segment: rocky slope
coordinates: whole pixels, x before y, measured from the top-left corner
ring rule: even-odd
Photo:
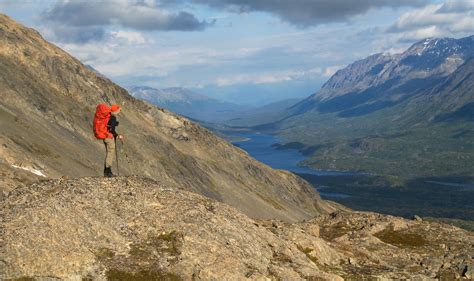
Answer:
[[[106,280],[335,280],[399,279],[426,280],[433,278],[445,280],[474,278],[474,234],[451,226],[415,220],[411,221],[395,217],[359,212],[350,213],[338,212],[293,224],[276,221],[253,220],[227,205],[185,190],[173,188],[161,182],[141,177],[120,177],[111,179],[97,178],[61,179],[44,181],[11,191],[2,201],[0,228],[2,232],[0,243],[0,278],[18,280]]]
[[[275,170],[254,160],[241,150],[222,140],[201,127],[186,119],[132,97],[125,90],[93,72],[67,53],[44,40],[38,32],[20,25],[4,15],[0,15],[0,129],[0,189],[7,192],[20,184],[25,184],[45,178],[95,176],[102,174],[104,151],[103,143],[95,139],[92,132],[92,121],[96,105],[100,103],[117,103],[123,107],[118,132],[125,135],[125,142],[119,146],[121,175],[143,175],[158,179],[169,186],[185,188],[229,204],[254,217],[261,218],[278,218],[291,221],[306,218],[332,210],[331,204],[325,203],[308,183],[290,173]]]

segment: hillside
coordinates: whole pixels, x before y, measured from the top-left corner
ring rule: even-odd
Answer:
[[[463,176],[474,176],[470,163],[474,160],[474,125],[472,117],[473,92],[474,36],[458,39],[429,39],[418,42],[401,54],[395,55],[378,54],[356,62],[337,72],[318,92],[288,109],[286,113],[274,122],[258,126],[257,129],[280,134],[287,138],[288,142],[299,142],[305,150],[314,150],[315,152],[306,164],[319,169],[354,170],[407,179],[424,177]]]
[[[61,279],[72,280],[304,280],[383,280],[401,279],[426,280],[434,278],[440,280],[469,279],[474,277],[474,234],[448,225],[361,212],[346,213],[338,212],[298,223],[290,224],[275,220],[270,221],[254,220],[227,205],[191,192],[173,188],[159,181],[140,177],[120,177],[111,179],[97,178],[60,179],[45,181],[13,190],[2,202],[0,226],[2,230],[0,254],[0,279],[29,280]]]
[[[226,102],[211,98],[205,95],[197,93],[185,88],[173,88],[157,89],[149,87],[132,87],[129,92],[133,96],[174,112],[187,117],[208,122],[219,122],[224,120],[233,118],[248,110],[248,107]]]
[[[311,185],[290,173],[276,170],[254,160],[243,151],[226,142],[189,120],[134,98],[127,91],[95,73],[65,52],[44,40],[38,32],[20,25],[4,15],[0,15],[0,90],[2,98],[0,102],[0,186],[2,191],[10,191],[19,186],[47,178],[97,176],[102,175],[104,152],[103,142],[95,139],[92,132],[92,121],[96,105],[100,103],[117,103],[123,107],[119,120],[118,132],[125,135],[125,141],[120,147],[120,175],[141,175],[157,179],[169,186],[193,191],[228,204],[255,218],[277,218],[289,221],[299,220],[335,209],[331,204],[322,201]]]

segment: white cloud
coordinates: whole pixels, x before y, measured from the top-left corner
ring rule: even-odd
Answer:
[[[324,72],[324,76],[327,77],[331,77],[333,75],[339,70],[345,67],[345,65],[334,65],[336,66],[332,66],[325,68]]]
[[[235,75],[231,75],[219,77],[215,80],[215,84],[222,87],[227,86],[242,84],[252,84],[256,85],[261,84],[270,84],[296,80],[300,79],[304,79],[316,75],[320,76],[322,73],[322,68],[313,68],[306,70],[296,70],[276,71],[272,72],[250,73],[241,74]]]
[[[111,32],[111,36],[125,41],[127,43],[131,45],[140,44],[144,44],[149,43],[149,40],[148,40],[144,37],[142,33],[138,32],[130,31],[125,31],[121,30],[119,31],[115,31]]]
[[[411,31],[407,31],[403,33],[402,34],[400,38],[401,40],[408,41],[414,41],[426,38],[447,36],[448,34],[437,26],[435,25],[431,25],[431,26],[419,28]]]
[[[392,24],[387,32],[390,22],[362,25],[329,25],[302,30],[285,25],[284,32],[269,32],[263,33],[259,30],[244,37],[241,33],[234,33],[232,28],[226,29],[225,37],[221,30],[215,29],[210,32],[187,34],[179,33],[154,33],[129,29],[116,25],[110,25],[100,42],[58,44],[87,64],[91,65],[105,75],[124,83],[155,83],[155,87],[172,86],[183,86],[206,87],[211,85],[226,86],[275,84],[281,82],[322,81],[333,75],[337,70],[354,61],[378,52],[399,53],[415,41],[426,37],[455,36],[464,32],[474,30],[471,6],[449,1],[443,4],[430,5],[404,13]],[[379,16],[376,10],[367,16],[375,18]]]
[[[29,3],[27,3],[23,1],[7,0],[4,0],[0,1],[0,8],[3,8],[13,6],[19,6],[17,5],[23,6]]]
[[[160,78],[165,77],[183,67],[213,67],[221,65],[232,65],[265,50],[257,47],[248,47],[234,48],[214,46],[212,47],[196,46],[185,43],[178,45],[171,45],[165,41],[167,39],[158,40],[148,39],[140,32],[119,30],[110,32],[102,42],[74,43],[65,43],[57,42],[58,45],[82,61],[83,63],[91,65],[96,69],[105,75],[112,78],[119,76],[143,76]],[[48,34],[46,28],[42,34]]]
[[[449,0],[440,4],[434,4],[408,12],[400,16],[399,19],[387,30],[399,35],[400,40],[418,40],[430,37],[459,37],[471,35],[474,30],[474,1],[470,0]]]
[[[232,75],[224,77],[218,77],[214,83],[221,87],[241,84],[268,84],[292,80],[291,76],[287,74],[283,73],[264,73],[262,74],[254,73],[252,74],[246,74]]]
[[[89,64],[95,67],[98,65],[115,62],[121,60],[123,54],[116,49],[114,43],[110,42],[106,43],[91,42],[85,44],[63,43],[58,43],[58,46],[70,53],[81,61],[85,64]]]
[[[277,16],[284,21],[300,27],[305,27],[334,22],[346,22],[355,16],[365,14],[370,10],[388,7],[396,8],[406,6],[417,7],[426,4],[428,0],[357,0],[352,2],[345,0],[307,0],[303,1],[285,0],[281,0],[277,1],[273,0],[189,0],[193,2],[207,5],[216,9],[224,10],[241,14],[248,12],[266,12]],[[179,2],[179,0],[167,0],[171,2]]]
[[[213,22],[199,21],[194,15],[186,11],[172,12],[163,9],[153,1],[127,0],[107,0],[95,1],[73,0],[58,0],[47,10],[43,12],[41,18],[44,24],[49,26],[51,30],[55,33],[57,41],[67,42],[84,43],[91,41],[100,41],[104,38],[105,28],[111,26],[146,31],[201,31],[215,23]]]
[[[441,12],[464,12],[467,10],[473,10],[474,8],[474,1],[470,0],[447,0],[441,9]]]

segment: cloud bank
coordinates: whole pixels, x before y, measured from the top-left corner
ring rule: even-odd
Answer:
[[[400,36],[400,40],[410,41],[423,39],[428,37],[461,36],[471,35],[474,30],[474,1],[470,0],[449,0],[440,4],[428,5],[422,8],[411,11],[404,14],[391,26],[387,29],[391,33],[398,33]]]
[[[267,12],[276,15],[284,21],[294,25],[304,27],[326,23],[337,22],[344,22],[350,20],[352,17],[363,14],[372,9],[387,7],[398,7],[407,6],[418,7],[429,2],[425,0],[359,0],[354,3],[350,3],[346,0],[300,0],[296,1],[292,0],[190,0],[195,3],[207,5],[213,8],[222,9],[233,12],[241,13],[252,12]],[[179,3],[179,0],[174,1]]]
[[[429,37],[461,37],[472,35],[474,28],[474,0],[468,0],[389,0],[159,0],[49,0],[52,5],[39,16],[45,27],[42,32],[47,38],[123,85],[148,85],[156,87],[184,86],[209,88],[216,94],[268,91],[278,93],[286,97],[300,93],[311,93],[339,69],[352,62],[378,52],[400,53],[416,41]],[[209,19],[219,19],[210,32],[152,32],[157,31],[205,31],[212,23]],[[38,4],[32,9],[32,15],[45,7]],[[275,24],[275,19],[280,19],[284,24]]]
[[[64,42],[71,42],[84,43],[90,41],[95,41],[103,39],[106,26],[116,26],[143,31],[201,31],[214,23],[212,22],[200,21],[192,14],[184,11],[174,12],[170,12],[150,1],[130,1],[126,0],[116,1],[109,0],[97,1],[69,0],[62,0],[57,2],[49,9],[42,14],[41,19],[52,31],[57,39]]]

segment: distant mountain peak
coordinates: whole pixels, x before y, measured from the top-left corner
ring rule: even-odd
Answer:
[[[171,87],[165,88],[162,90],[175,91],[190,91],[189,89],[182,87],[176,86],[178,87]]]
[[[410,80],[419,79],[425,79],[429,77],[444,77],[452,73],[469,58],[474,56],[474,35],[460,39],[448,38],[427,38],[417,42],[405,51],[400,54],[393,55],[380,53],[369,56],[365,59],[359,60],[336,72],[313,97],[313,99],[322,100],[327,100],[335,97],[353,93],[357,93],[369,88],[384,84],[390,81],[394,81],[399,80],[403,83]]]
[[[172,87],[160,89],[155,88],[147,86],[135,86],[130,89],[130,93],[135,97],[147,100],[153,103],[158,104],[169,102],[184,102],[189,103],[196,100],[211,100],[213,99],[202,94],[196,93],[188,89],[181,87]]]
[[[414,54],[418,56],[426,55],[433,56],[447,56],[459,54],[463,55],[465,47],[469,48],[469,46],[464,46],[463,42],[457,39],[449,38],[427,38],[412,45],[405,53],[407,55],[412,55]]]
[[[232,118],[237,113],[247,109],[247,107],[218,100],[203,94],[197,93],[189,89],[182,87],[173,87],[158,89],[146,86],[131,87],[130,92],[134,97],[145,100],[151,103],[196,120],[211,122],[215,122],[217,120],[223,120]]]

